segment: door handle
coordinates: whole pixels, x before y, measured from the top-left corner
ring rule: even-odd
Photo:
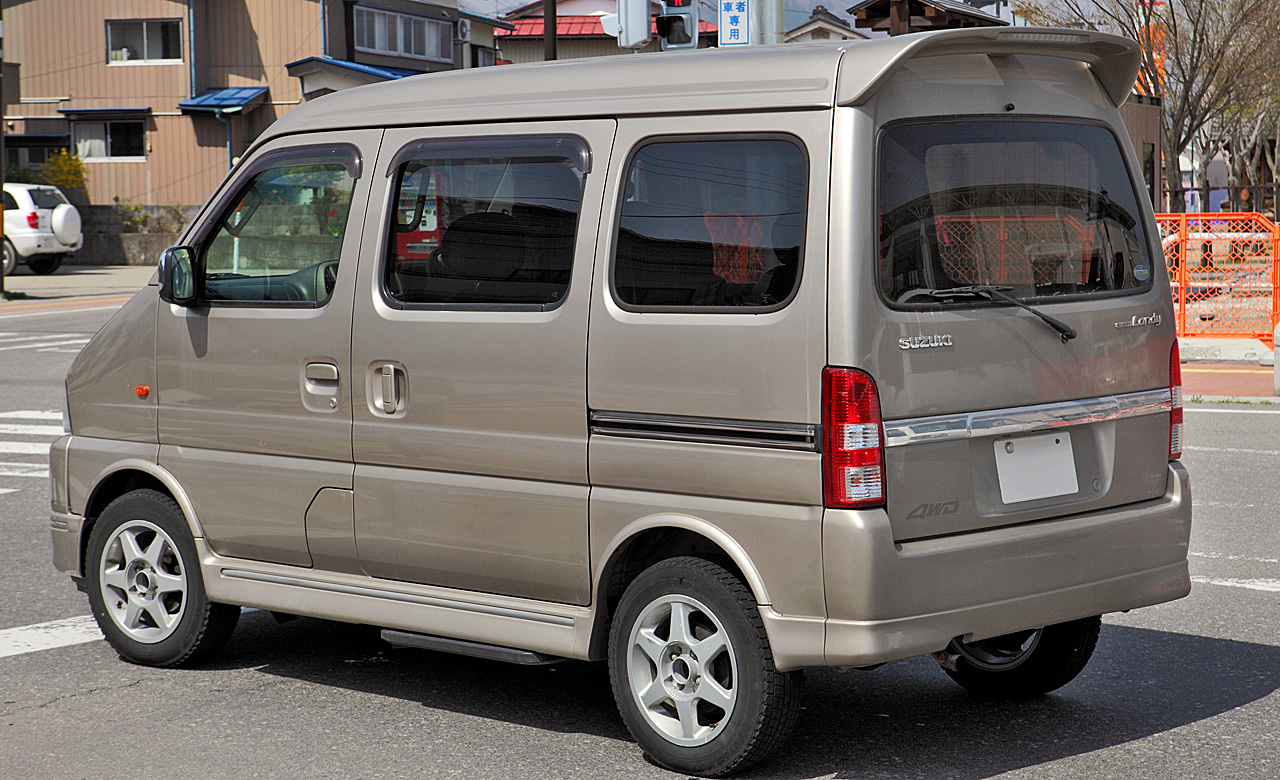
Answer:
[[[379,371],[381,383],[381,403],[382,411],[387,414],[392,414],[397,410],[399,400],[396,384],[396,369],[394,365],[388,363],[380,366]]]
[[[337,392],[339,384],[339,370],[335,364],[324,362],[312,362],[305,364],[303,375],[305,388],[310,393],[317,395],[332,395]]]
[[[377,415],[398,417],[403,414],[408,401],[408,375],[403,365],[395,362],[381,361],[370,364],[367,385],[370,409]]]

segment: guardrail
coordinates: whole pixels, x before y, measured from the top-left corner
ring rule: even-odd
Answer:
[[[1280,319],[1280,228],[1258,213],[1214,213],[1210,214],[1156,214],[1164,256],[1173,290],[1178,336],[1238,338],[1255,338],[1274,348],[1274,335]]]

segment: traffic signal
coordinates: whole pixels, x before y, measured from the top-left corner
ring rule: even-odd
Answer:
[[[638,49],[646,45],[652,38],[651,23],[651,0],[618,0],[617,6],[618,12],[602,17],[601,22],[605,33],[618,39],[618,44],[621,48]]]
[[[698,47],[699,9],[699,0],[663,0],[661,13],[655,20],[655,26],[664,50],[679,49],[692,49]]]

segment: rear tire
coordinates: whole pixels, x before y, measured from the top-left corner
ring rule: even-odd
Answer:
[[[649,759],[666,768],[695,775],[714,776],[740,771],[765,759],[789,734],[798,715],[802,674],[777,672],[758,607],[749,589],[727,569],[702,558],[682,557],[661,561],[643,572],[628,586],[615,612],[609,640],[609,668],[615,700],[629,730]]]
[[[3,262],[0,268],[0,273],[4,276],[9,276],[15,271],[18,264],[18,255],[16,250],[7,238],[0,243],[3,245]]]
[[[112,501],[92,528],[85,565],[91,610],[105,637],[124,659],[138,664],[165,667],[194,664],[208,657],[228,640],[238,621],[239,607],[208,602],[204,589],[196,549],[184,515],[172,497],[154,490],[136,490]]]
[[[943,652],[933,654],[948,676],[971,692],[981,697],[1014,700],[1036,697],[1057,689],[1072,681],[1086,666],[1096,646],[1101,624],[1100,616],[1093,617],[968,643],[955,639]]]
[[[49,254],[31,258],[27,260],[27,264],[33,274],[40,275],[48,275],[54,273],[61,265],[65,256],[60,254]]]

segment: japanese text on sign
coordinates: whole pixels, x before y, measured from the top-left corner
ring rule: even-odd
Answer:
[[[749,43],[749,24],[751,0],[717,0],[719,8],[719,46],[745,45]]]

